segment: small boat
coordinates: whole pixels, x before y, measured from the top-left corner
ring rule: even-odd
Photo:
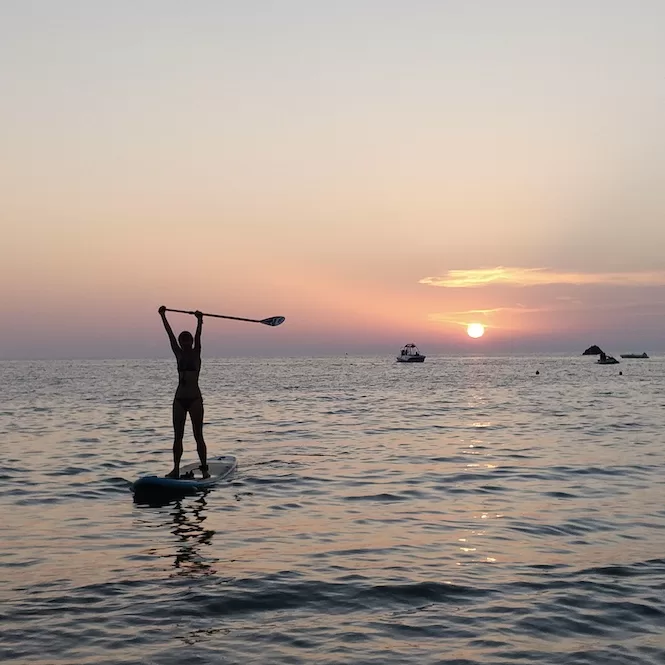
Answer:
[[[419,362],[424,362],[426,356],[421,354],[415,344],[406,344],[402,349],[400,353],[397,357],[398,362],[412,363]]]
[[[621,354],[621,358],[628,359],[648,359],[649,357],[645,351],[644,353],[640,354]]]
[[[613,357],[609,355],[602,354],[597,363],[605,365],[606,364],[618,364],[619,362],[618,360]]]

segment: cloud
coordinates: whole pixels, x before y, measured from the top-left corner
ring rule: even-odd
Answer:
[[[489,309],[475,309],[462,311],[442,313],[430,313],[427,318],[432,321],[457,324],[465,326],[471,323],[480,321],[487,325],[486,321],[491,318],[493,314],[521,314],[538,313],[548,311],[548,308],[533,308],[520,306],[514,307],[500,307]]]
[[[418,283],[434,286],[449,288],[474,288],[497,285],[524,287],[540,286],[560,284],[576,285],[645,286],[658,286],[665,285],[665,271],[647,271],[603,273],[560,272],[546,268],[499,267],[494,268],[466,270],[449,270],[442,276],[424,277]]]
[[[557,297],[549,304],[537,307],[530,307],[518,304],[514,306],[504,306],[487,309],[474,309],[461,311],[441,312],[428,313],[428,320],[441,323],[454,324],[466,327],[469,323],[480,322],[487,327],[495,327],[489,322],[496,320],[494,315],[498,315],[499,319],[505,321],[504,315],[511,317],[529,314],[557,313],[561,314],[577,312],[616,312],[623,311],[627,317],[641,316],[662,317],[665,310],[665,301],[650,301],[646,302],[636,301],[620,303],[585,303],[579,300]]]

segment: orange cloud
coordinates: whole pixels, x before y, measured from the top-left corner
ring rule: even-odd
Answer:
[[[537,313],[547,311],[547,308],[531,308],[518,306],[516,307],[500,307],[489,309],[474,309],[462,311],[442,313],[430,313],[427,320],[445,323],[456,324],[464,326],[479,320],[483,320],[483,324],[489,327],[485,321],[496,314],[518,314]]]
[[[448,270],[444,276],[423,277],[418,283],[448,288],[474,288],[497,285],[525,287],[560,284],[577,285],[645,286],[658,286],[665,285],[665,271],[644,271],[617,273],[590,273],[560,272],[546,268],[499,267],[494,268],[466,270]]]

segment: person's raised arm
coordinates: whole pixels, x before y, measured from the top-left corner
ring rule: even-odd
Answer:
[[[173,352],[176,357],[179,357],[180,353],[180,348],[176,338],[168,321],[166,317],[166,310],[165,306],[161,306],[158,311],[162,319],[163,324],[168,336]]]
[[[194,313],[197,319],[197,326],[195,334],[194,343],[194,349],[200,352],[201,348],[201,338],[202,330],[203,316],[202,312],[198,311],[198,310]]]

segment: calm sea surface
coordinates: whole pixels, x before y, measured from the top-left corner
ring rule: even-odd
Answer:
[[[168,472],[171,460],[170,406],[177,377],[173,361],[0,362],[0,661],[18,664],[329,664],[665,664],[665,359],[627,360],[616,366],[597,366],[594,358],[428,358],[424,365],[398,365],[390,357],[337,359],[205,360],[201,381],[206,407],[206,437],[211,454],[235,454],[240,465],[233,479],[208,493],[157,507],[136,505],[129,486],[139,475]],[[188,426],[184,462],[195,460],[194,442]]]

